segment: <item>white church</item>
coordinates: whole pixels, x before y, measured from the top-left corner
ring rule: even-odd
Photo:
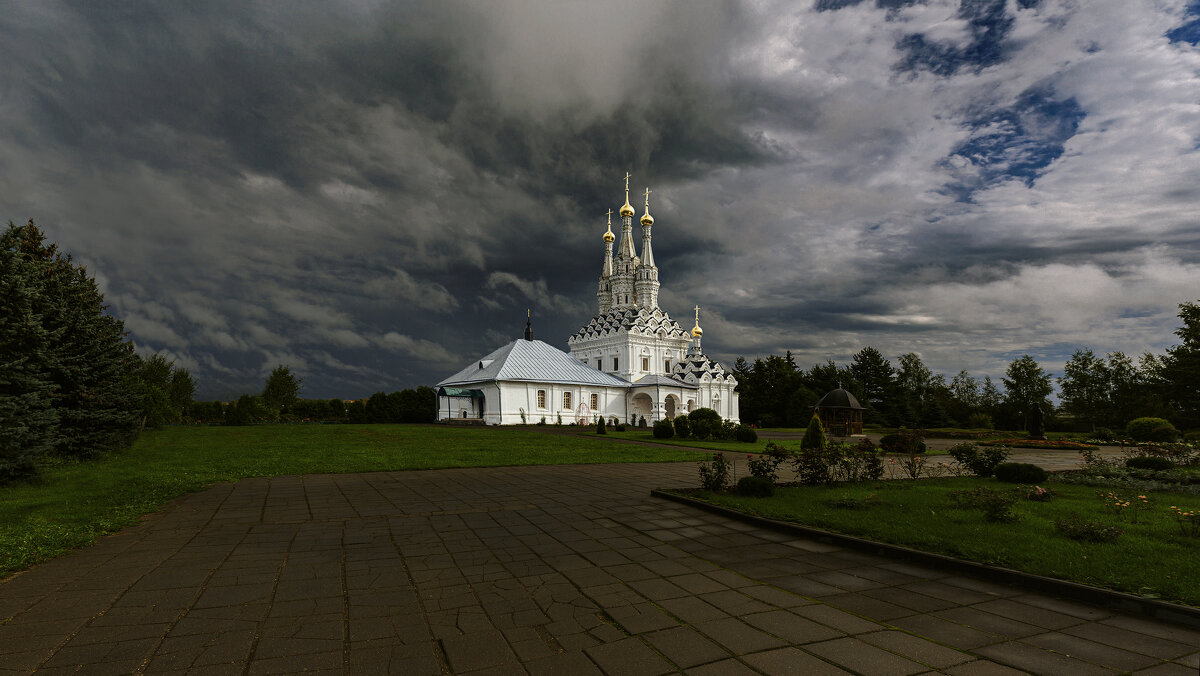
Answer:
[[[598,418],[628,424],[643,417],[649,424],[703,407],[715,409],[724,419],[739,421],[737,380],[718,363],[703,355],[698,305],[693,329],[686,330],[658,305],[659,277],[652,250],[651,232],[654,220],[649,211],[649,188],[645,194],[645,213],[640,217],[642,240],[640,257],[633,239],[634,210],[629,201],[629,174],[625,178],[625,202],[619,209],[623,227],[615,256],[610,209],[607,233],[603,234],[604,256],[597,291],[598,313],[568,339],[569,354],[534,338],[528,320],[524,336],[475,361],[438,384],[438,420],[475,421],[491,425],[548,422],[591,424]]]

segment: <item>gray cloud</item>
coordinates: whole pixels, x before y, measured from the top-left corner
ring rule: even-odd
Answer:
[[[537,335],[558,345],[591,314],[606,209],[619,207],[624,171],[654,190],[655,248],[666,308],[685,321],[693,304],[705,307],[706,350],[725,360],[792,349],[804,362],[843,359],[868,343],[893,356],[915,349],[938,370],[997,374],[1011,354],[1029,351],[1054,365],[1071,345],[1136,352],[1170,345],[1176,303],[1195,299],[1200,119],[1200,50],[1165,34],[1190,20],[1183,0],[1147,5],[1114,1],[986,3],[968,13],[955,2],[877,2],[529,3],[227,3],[222,5],[19,3],[0,18],[7,68],[0,72],[0,211],[15,222],[31,217],[90,267],[142,351],[163,350],[194,371],[203,396],[224,397],[260,388],[262,376],[281,361],[301,372],[311,396],[354,397],[437,380],[520,330],[531,306]]]

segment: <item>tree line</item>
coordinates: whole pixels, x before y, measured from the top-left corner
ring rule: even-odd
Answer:
[[[894,364],[874,347],[864,347],[844,366],[830,360],[805,369],[799,366],[790,352],[749,361],[739,357],[733,370],[738,380],[740,419],[763,426],[803,427],[821,396],[840,386],[851,392],[865,408],[864,423],[897,427],[954,427],[1025,429],[1034,406],[1041,407],[1048,429],[1090,431],[1103,427],[1122,428],[1132,419],[1148,416],[1165,418],[1181,429],[1200,428],[1200,303],[1180,304],[1181,327],[1173,333],[1182,341],[1162,354],[1146,353],[1136,360],[1118,351],[1100,357],[1089,348],[1077,349],[1064,366],[1063,374],[1055,378],[1028,354],[1011,360],[999,385],[988,376],[978,378],[963,370],[951,377],[932,372],[915,353],[902,354]],[[1059,406],[1049,401],[1057,383]]]

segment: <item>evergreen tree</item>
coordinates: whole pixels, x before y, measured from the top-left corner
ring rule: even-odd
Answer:
[[[805,433],[801,441],[801,449],[806,450],[823,451],[828,444],[828,440],[824,430],[823,424],[818,415],[814,414],[811,418]]]
[[[1176,418],[1182,427],[1200,427],[1200,304],[1188,302],[1180,305],[1179,317],[1184,324],[1173,333],[1183,342],[1168,349],[1162,358],[1158,374],[1166,399],[1177,412]]]
[[[15,250],[34,268],[40,292],[35,299],[34,313],[41,316],[44,329],[56,338],[49,345],[49,374],[54,390],[52,401],[60,419],[55,451],[64,456],[86,457],[105,450],[127,445],[136,433],[142,415],[136,375],[138,362],[131,343],[126,341],[123,322],[105,313],[104,298],[85,268],[74,264],[70,255],[60,253],[56,244],[46,244],[44,233],[31,221],[21,228],[11,224],[0,238],[0,249]]]
[[[187,369],[173,368],[167,394],[174,414],[176,423],[190,416],[192,407],[194,402],[195,384]]]
[[[263,401],[271,418],[276,418],[284,408],[293,404],[298,399],[301,388],[302,379],[293,374],[288,366],[280,365],[274,368],[266,380],[262,396]]]
[[[38,462],[56,446],[58,415],[52,404],[54,389],[50,376],[51,343],[58,336],[47,333],[42,316],[38,313],[36,269],[12,248],[0,247],[0,482],[35,471]]]

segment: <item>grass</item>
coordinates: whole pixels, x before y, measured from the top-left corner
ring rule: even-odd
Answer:
[[[931,480],[873,482],[825,487],[788,487],[778,489],[772,498],[754,498],[700,491],[692,496],[751,514],[1028,572],[1196,606],[1200,604],[1200,577],[1193,573],[1199,538],[1183,536],[1168,508],[1200,509],[1200,496],[1164,492],[1147,494],[1154,507],[1139,514],[1139,523],[1130,523],[1130,512],[1119,515],[1104,507],[1094,488],[1050,483],[1045,485],[1059,495],[1050,502],[1019,500],[1014,509],[1020,520],[1007,523],[986,522],[980,511],[955,507],[948,492],[982,486],[1000,490],[1021,490],[998,481],[964,477]],[[1094,543],[1072,540],[1057,532],[1053,521],[1073,512],[1086,520],[1119,527],[1124,533],[1114,542]]]
[[[100,536],[137,523],[141,516],[180,496],[212,484],[249,477],[442,468],[584,463],[696,461],[696,452],[592,440],[525,429],[477,428],[401,425],[276,425],[243,427],[174,427],[147,432],[128,450],[90,461],[65,464],[45,469],[37,479],[0,486],[0,578],[88,544]]]

